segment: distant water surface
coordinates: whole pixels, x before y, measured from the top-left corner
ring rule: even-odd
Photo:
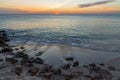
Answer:
[[[120,52],[120,15],[0,15],[0,29],[4,29],[8,31],[10,39],[11,39],[11,44],[50,44],[52,43],[57,44],[65,44],[69,45],[82,47],[85,48],[97,50],[106,51]]]

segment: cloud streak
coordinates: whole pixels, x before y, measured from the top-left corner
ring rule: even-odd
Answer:
[[[109,3],[116,1],[114,0],[104,0],[106,1],[101,1],[90,3],[83,4],[79,4],[78,7],[82,8],[89,7],[93,6],[106,4]]]

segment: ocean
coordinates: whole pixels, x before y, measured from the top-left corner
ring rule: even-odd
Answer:
[[[11,14],[13,15],[7,14],[1,14],[0,17],[0,30],[6,30],[9,35],[10,40],[11,38],[10,44],[36,44],[34,45],[43,44],[64,44],[72,46],[76,46],[89,49],[96,50],[111,52],[120,52],[120,15],[107,14],[101,15],[59,15],[47,15],[23,14]]]

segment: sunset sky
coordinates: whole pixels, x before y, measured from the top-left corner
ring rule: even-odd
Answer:
[[[38,14],[88,14],[95,13],[93,14],[110,13],[120,13],[120,0],[0,0],[0,14],[17,14],[26,13],[33,14],[37,13]]]

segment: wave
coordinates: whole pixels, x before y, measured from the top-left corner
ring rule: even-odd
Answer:
[[[11,38],[11,42],[9,43],[14,44],[36,44],[34,45],[39,44],[65,44],[67,45],[80,47],[89,49],[102,51],[115,52],[120,52],[119,48],[120,49],[119,43],[120,35],[112,35],[114,34],[110,35],[111,34],[107,35],[99,34],[81,35],[74,35],[68,34],[57,32],[51,32],[47,31],[47,32],[39,30],[35,30],[31,29],[29,30],[7,30],[7,31],[9,35],[10,40]],[[118,44],[114,44],[113,40],[118,40]],[[110,41],[111,39],[111,42],[108,43],[108,41]]]

